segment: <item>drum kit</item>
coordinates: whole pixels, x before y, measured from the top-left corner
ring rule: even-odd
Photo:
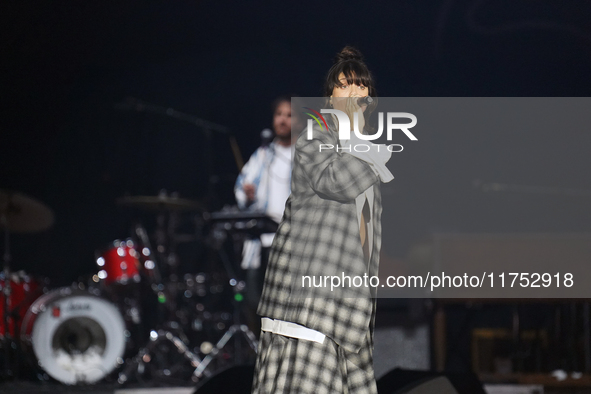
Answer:
[[[28,363],[41,379],[54,379],[64,384],[93,384],[106,379],[120,384],[151,379],[170,381],[196,382],[232,365],[252,361],[257,348],[257,338],[242,321],[244,303],[241,303],[246,285],[237,267],[234,245],[229,254],[226,240],[235,240],[237,235],[257,236],[262,233],[275,231],[277,225],[266,216],[241,213],[234,210],[208,213],[200,203],[163,192],[156,196],[129,196],[118,199],[116,204],[127,209],[135,208],[156,217],[156,229],[149,234],[141,223],[136,223],[129,238],[115,241],[96,252],[96,271],[87,278],[69,287],[50,289],[48,280],[11,269],[10,235],[14,233],[32,233],[46,230],[53,224],[54,216],[51,210],[42,203],[21,193],[0,190],[0,226],[4,236],[3,270],[0,276],[0,352],[2,357],[0,373],[6,377],[18,376],[22,362]],[[178,216],[181,212],[198,212],[206,224],[207,234],[201,242],[218,257],[220,269],[199,272],[179,273],[179,257],[176,253]]]

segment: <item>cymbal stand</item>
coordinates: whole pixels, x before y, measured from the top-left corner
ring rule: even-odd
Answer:
[[[150,330],[148,343],[139,349],[135,356],[128,362],[125,368],[118,376],[118,384],[124,384],[129,380],[132,374],[143,375],[147,367],[159,350],[158,346],[164,342],[170,342],[176,349],[190,364],[194,368],[198,368],[202,361],[199,356],[189,349],[185,335],[179,325],[175,323],[174,318],[176,290],[174,285],[174,294],[165,295],[164,275],[173,282],[178,282],[177,271],[177,262],[174,245],[172,240],[177,218],[163,210],[158,213],[157,221],[156,240],[157,249],[153,256],[156,262],[153,276],[146,278],[150,281],[151,289],[157,294],[159,303],[164,304],[165,316],[159,314],[157,325],[162,328]],[[149,239],[142,226],[136,226],[135,233],[143,245],[150,247]],[[157,267],[166,268],[163,276]],[[176,334],[168,329],[181,330]]]

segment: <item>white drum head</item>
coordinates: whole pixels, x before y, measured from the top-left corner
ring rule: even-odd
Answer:
[[[74,294],[50,298],[46,304],[33,305],[31,309],[38,308],[31,335],[32,346],[40,366],[52,377],[65,384],[89,383],[97,382],[115,369],[120,361],[125,349],[125,327],[124,322],[117,308],[105,300],[91,295],[81,294]]]

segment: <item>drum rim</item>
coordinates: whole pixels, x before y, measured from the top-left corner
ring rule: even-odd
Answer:
[[[124,354],[126,341],[125,334],[125,322],[118,308],[105,298],[80,290],[68,288],[60,288],[49,292],[37,298],[29,308],[23,319],[21,327],[21,339],[32,349],[33,357],[39,366],[53,378],[65,384],[94,383],[103,379],[117,367]],[[52,332],[45,332],[50,328],[37,326],[37,330],[35,329],[39,316],[48,311],[52,303],[60,300],[72,298],[84,298],[92,303],[96,303],[95,309],[101,309],[99,313],[70,315],[66,317],[90,317],[103,329],[107,342],[102,357],[102,376],[95,378],[79,380],[76,373],[62,369],[56,369],[55,358],[48,360],[48,356],[38,354],[41,350],[40,345],[35,345],[36,337],[44,334],[35,334],[42,329],[47,337],[51,337],[62,322],[67,319],[63,318],[61,322],[57,322],[51,327]],[[51,348],[51,340],[49,340],[44,349],[50,354]],[[101,314],[107,310],[111,310],[106,314]],[[103,318],[108,314],[108,319]]]

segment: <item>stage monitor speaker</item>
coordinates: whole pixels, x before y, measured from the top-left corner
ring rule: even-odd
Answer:
[[[241,394],[250,394],[251,391],[254,373],[254,365],[243,365],[239,366],[232,366],[208,378],[197,385],[194,394],[220,394],[224,393]]]
[[[377,381],[378,394],[429,394],[433,393],[442,394],[486,394],[482,385],[474,373],[439,373],[427,371],[423,371],[405,370],[397,368],[388,373]]]

